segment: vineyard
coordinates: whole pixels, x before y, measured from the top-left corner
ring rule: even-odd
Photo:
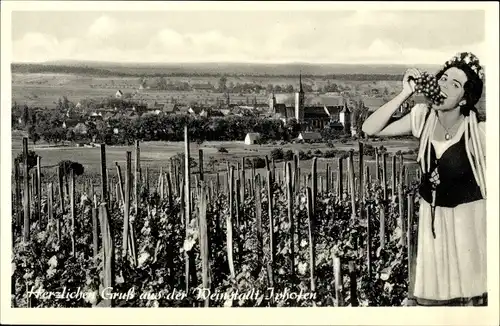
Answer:
[[[244,160],[235,166],[228,163],[226,172],[206,174],[201,168],[195,173],[191,172],[190,141],[186,127],[184,161],[165,163],[165,168],[154,174],[140,166],[140,147],[137,141],[133,160],[131,151],[124,152],[125,166],[116,165],[116,172],[111,175],[106,168],[106,146],[101,144],[101,174],[98,179],[57,168],[57,181],[42,180],[39,157],[35,168],[28,168],[28,141],[23,140],[24,162],[15,162],[13,181],[12,244],[12,307],[289,307],[312,306],[403,306],[408,300],[415,252],[418,199],[416,192],[418,177],[412,178],[401,156],[392,156],[391,171],[387,171],[387,154],[376,151],[375,169],[363,163],[363,143],[359,142],[359,152],[331,160],[324,174],[318,175],[316,158],[306,167],[297,155],[280,170],[266,157],[266,173],[257,173],[251,162]],[[203,153],[200,149],[198,166],[203,167]]]

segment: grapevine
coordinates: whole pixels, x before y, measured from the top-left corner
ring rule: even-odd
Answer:
[[[265,296],[272,282],[275,293],[311,291],[311,247],[306,188],[310,184],[301,184],[292,192],[292,213],[295,232],[291,235],[285,181],[272,180],[272,198],[264,184],[269,181],[262,175],[260,189],[248,181],[243,189],[234,189],[239,197],[232,208],[234,216],[232,237],[235,277],[231,277],[228,258],[227,227],[226,221],[230,211],[228,189],[223,183],[218,189],[212,188],[206,209],[209,267],[210,291],[215,294],[210,300],[210,307],[331,306],[339,304],[335,296],[333,261],[336,256],[343,262],[342,293],[345,305],[376,306],[399,306],[404,304],[408,294],[408,251],[402,239],[406,236],[398,223],[399,216],[398,200],[383,201],[383,188],[379,180],[373,180],[364,185],[366,197],[363,202],[355,193],[345,191],[340,197],[332,184],[331,189],[320,189],[315,200],[313,239],[315,258],[314,263],[315,297],[302,300],[274,300]],[[134,307],[194,307],[203,305],[204,300],[197,296],[203,285],[198,199],[201,183],[193,184],[193,204],[190,219],[186,220],[182,186],[161,195],[158,187],[146,187],[141,182],[138,197],[138,209],[131,208],[129,216],[134,233],[135,262],[130,253],[122,255],[124,205],[116,198],[110,203],[108,217],[114,251],[114,266],[113,291],[117,293],[135,292],[134,298],[118,298],[113,302],[113,306]],[[99,252],[93,253],[93,214],[98,203],[84,191],[76,191],[75,223],[76,253],[71,252],[71,221],[70,210],[62,211],[60,205],[56,205],[54,217],[50,221],[47,214],[47,194],[42,195],[43,208],[40,221],[34,219],[30,230],[32,237],[27,243],[17,232],[14,241],[12,264],[12,305],[18,307],[90,307],[104,304],[100,295],[103,290],[104,264],[103,235],[98,231]],[[27,292],[56,292],[78,288],[81,292],[95,295],[74,299],[27,296]],[[382,206],[385,213],[385,240],[383,246],[379,235]],[[416,183],[407,182],[402,189],[404,199],[415,192]],[[269,224],[272,217],[274,226],[274,255],[271,255]],[[176,291],[181,292],[188,288],[186,296],[176,299],[168,296]],[[354,262],[356,278],[350,275],[346,266],[347,262]],[[240,295],[249,292],[261,294],[246,299]],[[352,297],[351,283],[356,282],[356,299]],[[61,224],[60,239],[57,235],[57,223]],[[267,211],[271,200],[273,205],[272,215]],[[366,263],[368,255],[371,259],[370,271]],[[158,176],[150,173],[151,180],[158,180]],[[353,213],[351,197],[354,196],[355,210]],[[260,232],[256,215],[260,214]],[[416,224],[414,220],[409,228],[413,230]],[[191,272],[186,277],[186,264]],[[368,235],[371,239],[368,253]],[[13,229],[17,228],[13,217]]]

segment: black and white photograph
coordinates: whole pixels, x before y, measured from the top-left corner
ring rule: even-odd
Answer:
[[[352,307],[352,318],[359,318],[371,307],[401,307],[401,314],[425,315],[424,307],[498,307],[498,252],[497,170],[498,92],[498,3],[477,5],[452,3],[434,9],[432,2],[402,6],[387,2],[334,4],[297,2],[227,2],[102,2],[43,2],[31,5],[10,1],[2,4],[2,31],[2,79],[2,294],[11,315],[19,308],[177,308],[164,313],[199,314],[200,308],[284,308],[281,315],[321,312],[334,316],[338,308]],[[481,310],[469,310],[469,321],[491,325],[498,323],[498,308],[480,321]],[[228,309],[255,318],[264,310]],[[447,320],[441,315],[433,324]]]

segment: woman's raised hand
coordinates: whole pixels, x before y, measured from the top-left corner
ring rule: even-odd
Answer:
[[[411,96],[415,91],[416,82],[415,80],[420,77],[421,77],[421,73],[418,69],[414,68],[411,68],[406,71],[404,76],[403,79],[403,93],[407,96]]]

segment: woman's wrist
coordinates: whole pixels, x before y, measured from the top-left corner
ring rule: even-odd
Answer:
[[[407,90],[403,89],[398,95],[398,96],[403,102],[407,100],[412,94],[412,91],[411,90]]]

